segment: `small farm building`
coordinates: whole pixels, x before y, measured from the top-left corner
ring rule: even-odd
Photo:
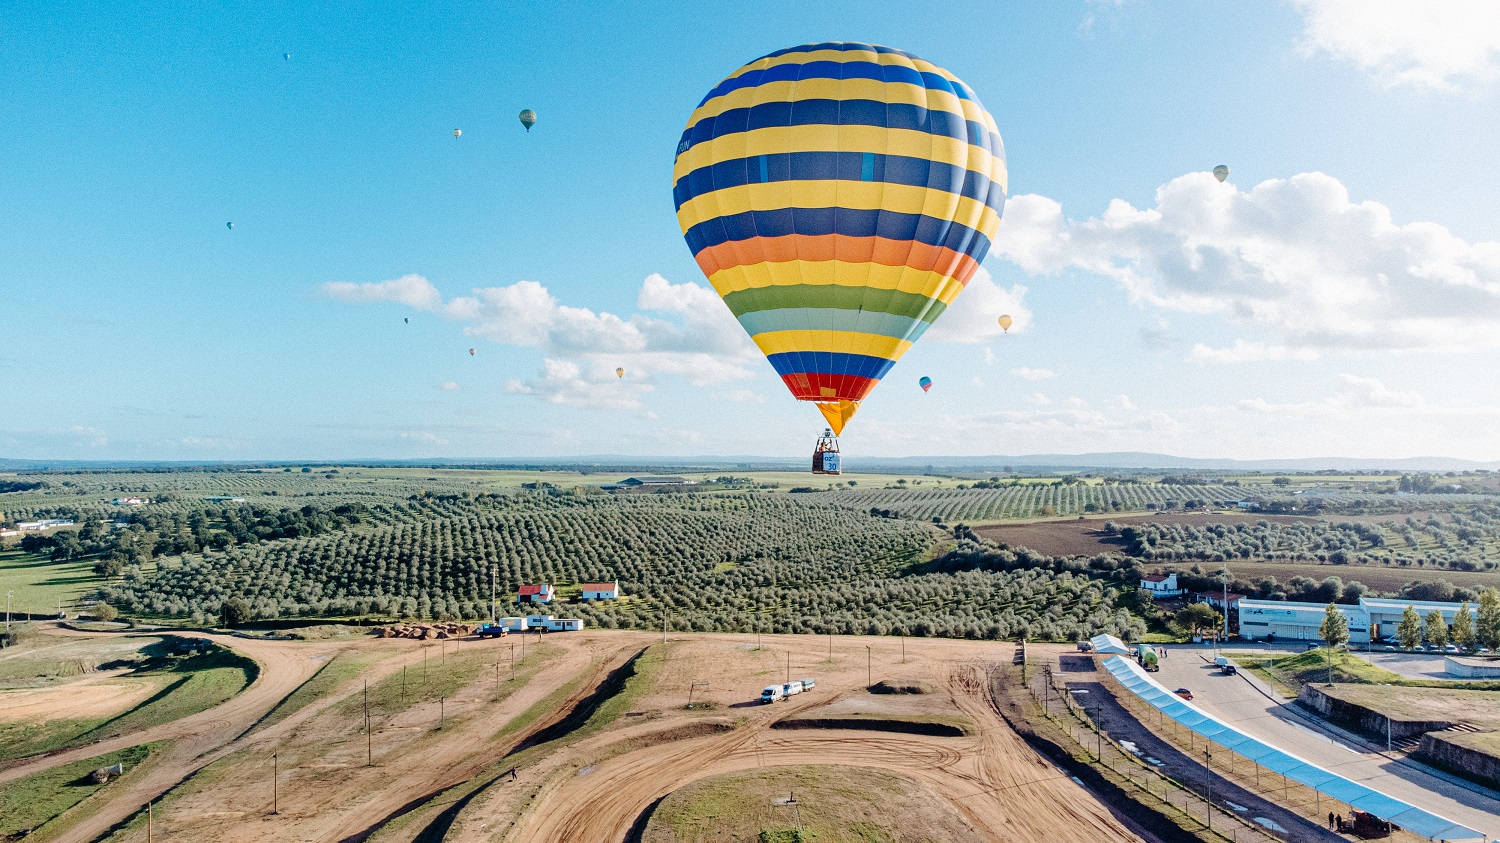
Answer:
[[[552,586],[548,584],[537,584],[535,585],[523,585],[519,587],[517,601],[519,603],[551,603],[554,595]]]
[[[618,581],[610,583],[586,583],[581,586],[581,599],[586,602],[597,600],[614,600],[620,598]]]
[[[1159,599],[1180,596],[1185,592],[1178,586],[1176,574],[1171,573],[1164,575],[1157,574],[1141,577],[1139,588],[1151,592],[1153,599]]]

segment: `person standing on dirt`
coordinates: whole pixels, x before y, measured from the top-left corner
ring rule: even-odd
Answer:
[[[1328,826],[1331,830],[1335,828],[1335,816],[1334,812],[1330,811],[1328,815]]]

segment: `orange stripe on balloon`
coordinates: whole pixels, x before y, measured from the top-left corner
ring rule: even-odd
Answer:
[[[905,240],[895,240],[876,236],[862,237],[835,234],[823,235],[794,235],[775,237],[757,237],[704,248],[694,257],[707,278],[721,270],[766,262],[823,261],[869,262],[892,267],[904,266],[919,271],[934,271],[966,285],[979,265],[971,256],[952,249]]]

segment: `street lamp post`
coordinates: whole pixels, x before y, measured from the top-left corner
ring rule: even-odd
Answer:
[[[1211,760],[1212,756],[1210,748],[1206,747],[1204,751],[1205,759],[1205,792],[1206,814],[1206,824],[1209,831],[1212,832],[1212,812],[1211,789]]]

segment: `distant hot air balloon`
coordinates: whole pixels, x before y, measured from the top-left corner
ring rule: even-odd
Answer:
[[[1229,166],[1221,164],[1216,166],[1213,170],[1213,174],[1218,181],[1222,183],[1226,180],[1230,171]]]
[[[461,129],[455,128],[452,133],[454,138],[457,139],[461,137],[462,133]]]
[[[960,293],[983,259],[998,228],[1008,182],[1002,143],[993,119],[970,88],[944,69],[898,49],[847,42],[810,44],[773,52],[739,69],[711,90],[693,113],[677,147],[673,189],[679,224],[700,268],[797,400],[815,402],[836,436],[882,377]]]
[[[284,53],[284,60],[289,61],[290,61],[291,57],[291,53]]]
[[[227,229],[232,230],[234,225],[233,222],[226,222],[226,225]]]
[[[919,378],[918,384],[924,393],[930,391],[933,382],[931,378],[927,376]]]
[[[1007,332],[1013,323],[1012,317],[1008,314],[1003,314],[997,320],[1003,332]]]
[[[537,116],[535,111],[529,108],[521,111],[519,115],[519,120],[528,132],[531,127],[537,122]]]
[[[623,378],[626,370],[622,367],[616,369],[615,372],[618,378]]]
[[[472,356],[476,355],[476,350],[475,348],[470,348],[467,352]]]
[[[403,320],[405,324],[409,324],[409,317],[404,317]]]

